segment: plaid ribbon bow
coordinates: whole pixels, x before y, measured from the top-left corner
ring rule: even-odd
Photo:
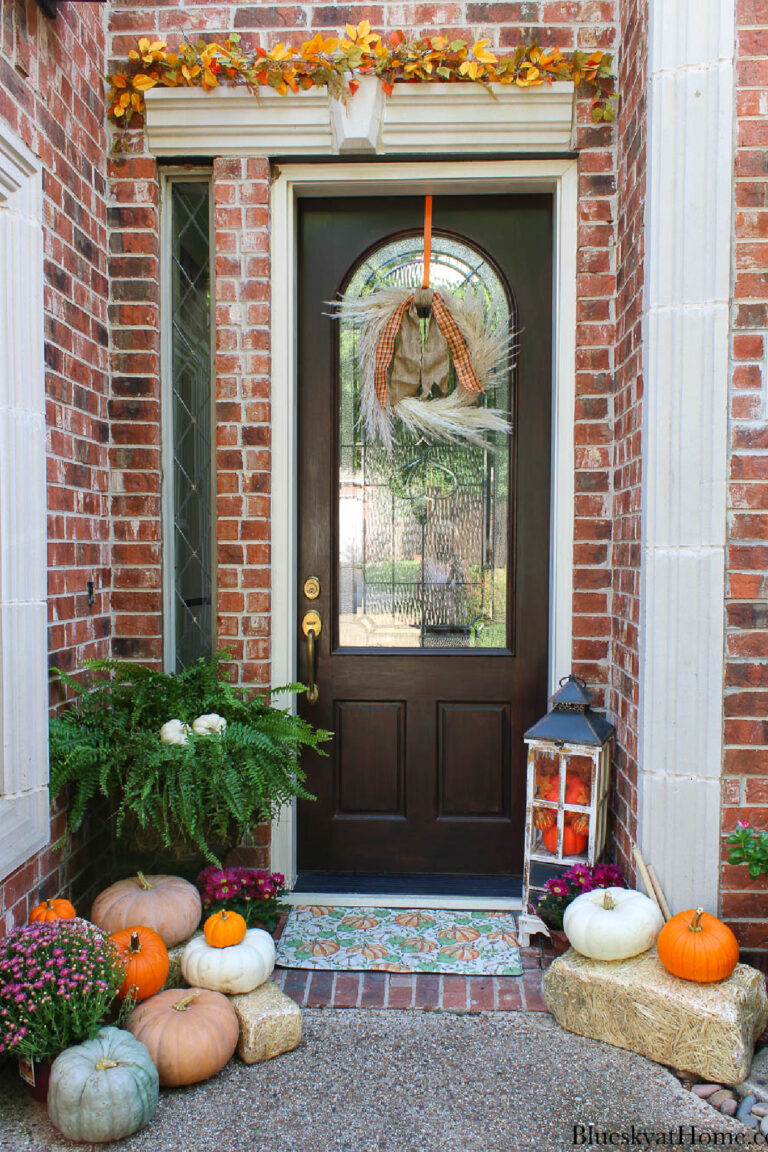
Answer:
[[[432,296],[432,315],[448,346],[460,385],[469,393],[485,392],[473,367],[467,343],[453,316],[439,293],[434,292]],[[389,370],[395,350],[396,339],[404,316],[414,301],[414,293],[410,295],[401,302],[388,319],[377,343],[375,363],[374,384],[377,397],[382,410],[386,408],[389,379]]]

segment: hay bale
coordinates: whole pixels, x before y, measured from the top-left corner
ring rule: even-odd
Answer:
[[[302,1015],[299,1006],[270,981],[249,993],[228,996],[238,1016],[240,1031],[237,1055],[247,1064],[265,1061],[295,1049],[300,1042],[302,1031]]]
[[[169,971],[163,986],[162,990],[189,987],[183,976],[181,970],[181,957],[184,950],[190,940],[202,935],[202,930],[196,930],[189,938],[168,949],[169,959]]]
[[[740,963],[728,979],[714,984],[700,984],[676,978],[663,968],[655,949],[625,961],[602,962],[583,957],[572,949],[554,961],[543,977],[546,1004],[559,1024],[567,1030],[641,1054],[657,1062],[692,1073],[699,1079],[723,1083],[738,1083],[746,1077],[750,1069],[754,1046],[768,1019],[768,1000],[761,972]]]

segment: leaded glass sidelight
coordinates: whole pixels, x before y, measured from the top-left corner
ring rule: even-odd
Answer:
[[[498,433],[489,436],[486,447],[424,439],[400,426],[392,452],[367,440],[360,417],[361,383],[357,352],[359,328],[348,319],[341,319],[339,334],[338,496],[338,639],[341,647],[412,649],[457,648],[507,649],[512,645],[507,611],[509,588],[511,437]],[[456,237],[434,234],[429,283],[439,291],[459,296],[470,290],[483,296],[487,316],[495,317],[507,338],[515,326],[510,301],[498,271],[482,253]],[[418,287],[423,276],[423,236],[417,234],[388,241],[366,256],[348,281],[343,298],[354,299],[388,286]],[[512,414],[511,374],[505,371],[484,400],[489,406]]]
[[[169,305],[171,324],[169,416],[170,452],[165,456],[171,472],[167,488],[171,561],[165,574],[171,585],[167,626],[174,643],[168,661],[176,670],[213,651],[213,639],[212,375],[210,183],[205,180],[171,180],[169,185],[170,231],[169,280]]]

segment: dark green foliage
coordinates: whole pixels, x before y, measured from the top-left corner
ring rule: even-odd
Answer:
[[[316,729],[297,716],[226,682],[221,664],[229,657],[225,651],[210,659],[202,659],[177,674],[168,675],[137,664],[109,660],[86,662],[86,685],[61,672],[57,673],[76,696],[71,706],[50,722],[50,792],[53,799],[68,785],[70,793],[68,831],[79,829],[93,801],[100,796],[110,797],[116,808],[116,834],[120,836],[127,817],[158,835],[165,847],[199,849],[208,860],[219,864],[210,844],[238,841],[253,824],[268,819],[295,796],[313,799],[303,786],[304,776],[299,760],[303,747],[323,753],[320,744],[332,734]],[[187,745],[168,745],[159,740],[160,727],[173,718],[191,726],[197,716],[216,712],[228,722],[223,734],[199,736],[190,731]],[[272,694],[300,691],[298,684],[274,690]]]

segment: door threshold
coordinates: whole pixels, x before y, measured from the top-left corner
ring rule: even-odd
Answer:
[[[521,876],[488,876],[404,874],[400,875],[359,875],[348,873],[306,872],[298,875],[293,891],[287,899],[290,904],[353,907],[439,908],[459,910],[521,911]]]
[[[335,893],[302,891],[288,893],[283,899],[283,903],[293,906],[305,906],[309,905],[370,908],[374,907],[389,908],[413,908],[480,911],[521,912],[522,908],[522,897],[501,898],[497,897],[434,895],[429,896],[383,893],[374,895],[354,893]]]

